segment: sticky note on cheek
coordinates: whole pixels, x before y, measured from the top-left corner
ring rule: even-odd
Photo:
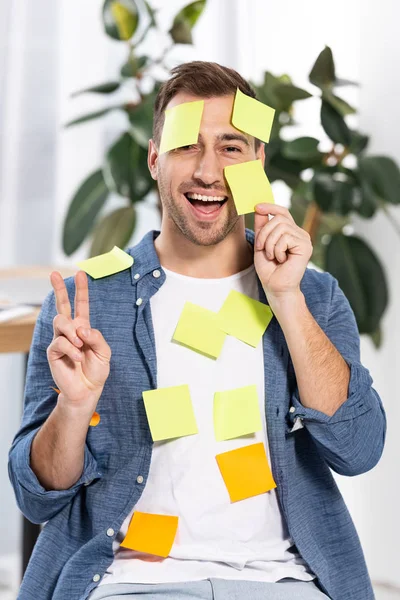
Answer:
[[[197,143],[199,134],[201,121],[204,105],[204,100],[183,103],[166,110],[164,124],[161,137],[159,154],[161,154],[177,148]]]
[[[216,313],[197,305],[186,302],[173,336],[173,340],[211,358],[215,359],[220,355],[226,336],[226,334],[218,327],[218,317]]]
[[[131,549],[137,551],[164,557],[168,556],[171,550],[176,535],[178,524],[178,517],[166,515],[146,513],[135,511],[130,522],[127,534],[121,544],[122,547]]]
[[[238,129],[255,137],[264,142],[268,143],[270,139],[270,135],[272,128],[275,110],[267,105],[241,92],[240,89],[237,89],[234,102],[232,117],[232,124]]]
[[[273,313],[269,306],[235,290],[231,290],[220,310],[218,314],[218,321],[221,329],[230,335],[254,347],[258,345],[273,316]]]
[[[224,168],[224,173],[232,194],[238,215],[241,215],[255,212],[255,206],[260,203],[274,203],[272,188],[260,160],[248,161],[234,165],[230,165]]]
[[[128,254],[116,246],[109,252],[77,263],[78,267],[95,279],[111,275],[122,271],[131,267],[134,261],[133,257]]]

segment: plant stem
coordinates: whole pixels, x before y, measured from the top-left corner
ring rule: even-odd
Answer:
[[[307,208],[306,214],[304,220],[302,228],[309,233],[312,243],[314,243],[319,225],[320,224],[321,212],[318,206],[315,202],[311,202]]]

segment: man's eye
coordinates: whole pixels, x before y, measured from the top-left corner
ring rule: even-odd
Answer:
[[[234,152],[232,153],[237,152],[241,152],[241,149],[236,147],[227,147],[224,149],[229,151],[229,153]]]
[[[191,145],[183,146],[178,149],[182,150],[189,150],[195,147],[193,144]]]

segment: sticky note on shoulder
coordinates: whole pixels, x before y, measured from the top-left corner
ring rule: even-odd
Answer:
[[[204,105],[204,100],[182,103],[166,110],[160,145],[160,154],[181,147],[197,143]]]
[[[233,108],[232,119],[232,123],[236,128],[257,138],[264,142],[268,143],[270,138],[275,110],[267,105],[245,94],[238,88],[236,92]]]
[[[262,165],[261,160],[258,159],[253,161],[248,161],[224,167],[224,173],[231,191],[238,215],[255,212],[255,206],[260,203],[274,203],[274,199],[271,185]]]
[[[178,524],[178,517],[167,515],[146,513],[135,511],[130,522],[126,536],[120,545],[133,550],[163,557],[167,557],[171,550],[176,535]]]
[[[273,313],[269,306],[235,290],[231,290],[218,314],[218,319],[221,329],[227,333],[252,346],[256,347],[260,341],[270,322],[273,317]]]
[[[172,339],[177,342],[211,358],[216,359],[220,354],[227,334],[221,330],[218,325],[218,315],[212,311],[186,301]]]
[[[257,385],[252,385],[221,392],[216,392],[214,396],[214,405],[213,409],[215,437],[217,441],[221,441],[226,440],[260,431],[262,427],[257,389]]]
[[[198,433],[198,430],[190,395],[189,386],[185,385],[175,386],[146,391],[142,393],[150,429],[153,441],[157,441],[175,438],[194,434]]]
[[[122,271],[131,267],[134,261],[133,257],[128,254],[116,246],[109,252],[88,259],[77,263],[78,267],[95,279],[109,276]]]

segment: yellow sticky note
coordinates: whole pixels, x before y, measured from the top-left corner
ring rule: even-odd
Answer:
[[[185,385],[175,386],[146,391],[142,393],[153,441],[157,441],[190,435],[198,433],[197,426],[190,395],[189,386]]]
[[[262,429],[262,424],[259,407],[257,388],[256,384],[236,389],[222,392],[216,392],[214,396],[214,428],[216,440],[221,441],[253,433]]]
[[[172,339],[211,358],[217,358],[221,352],[226,335],[218,326],[218,315],[212,311],[186,301]]]
[[[267,143],[269,142],[275,111],[276,110],[263,103],[241,92],[239,87],[236,92],[233,108],[232,119],[232,124],[238,129]]]
[[[167,557],[171,550],[176,535],[178,524],[178,517],[167,515],[146,513],[135,511],[130,522],[126,536],[120,545],[133,550],[163,557]]]
[[[165,118],[160,145],[160,154],[181,147],[197,143],[204,104],[204,99],[198,101],[188,102],[177,105],[165,111]]]
[[[271,472],[263,443],[256,443],[217,455],[216,459],[230,497],[231,502],[235,502],[270,491],[272,489],[277,487]]]
[[[273,316],[273,313],[269,306],[235,290],[231,290],[218,314],[219,324],[222,330],[229,334],[254,347],[258,345]]]
[[[238,215],[255,212],[255,206],[260,203],[274,203],[272,188],[262,165],[261,160],[258,159],[253,161],[248,161],[228,166],[224,168],[224,173],[232,193]]]
[[[131,267],[134,261],[133,257],[128,254],[116,246],[109,252],[88,259],[77,263],[78,267],[87,273],[92,277],[96,279],[114,274],[129,268]]]

